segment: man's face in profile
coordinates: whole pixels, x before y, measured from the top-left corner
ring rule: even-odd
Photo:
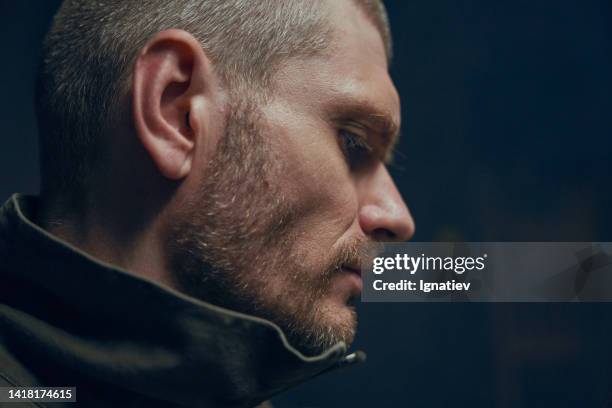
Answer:
[[[348,2],[331,2],[333,10],[329,18],[334,28],[334,45],[324,55],[291,59],[275,74],[275,93],[263,106],[242,101],[235,95],[227,120],[226,133],[207,171],[208,175],[181,216],[171,238],[174,247],[172,265],[182,290],[221,305],[269,319],[281,326],[296,346],[311,352],[319,351],[339,341],[352,342],[356,326],[356,315],[350,303],[361,291],[358,251],[359,244],[371,240],[407,240],[413,233],[413,221],[384,165],[398,132],[400,117],[399,98],[389,76],[385,51],[380,34],[360,10]]]

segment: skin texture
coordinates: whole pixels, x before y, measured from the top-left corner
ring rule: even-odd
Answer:
[[[134,66],[131,98],[110,139],[114,146],[108,172],[99,177],[94,207],[78,218],[58,224],[48,222],[46,228],[104,260],[216,304],[270,319],[282,327],[293,343],[308,353],[315,353],[339,341],[352,342],[357,320],[350,301],[360,294],[358,247],[363,242],[410,239],[415,225],[383,162],[392,147],[400,122],[399,98],[389,76],[383,43],[377,30],[351,1],[334,1],[329,3],[329,19],[334,28],[332,47],[323,55],[288,59],[276,71],[274,92],[267,98],[248,97],[225,88],[205,52],[191,34],[173,29],[158,34],[143,48]]]

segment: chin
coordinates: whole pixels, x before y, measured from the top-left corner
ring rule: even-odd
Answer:
[[[354,307],[346,302],[339,302],[334,299],[329,299],[326,303],[320,310],[318,321],[320,326],[318,330],[326,331],[333,334],[334,342],[343,341],[349,345],[352,343],[356,332],[357,324],[357,315]]]

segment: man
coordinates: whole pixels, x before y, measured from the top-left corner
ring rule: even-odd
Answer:
[[[351,304],[361,291],[359,245],[371,241],[410,239],[414,223],[385,167],[398,135],[400,118],[399,97],[389,77],[390,35],[383,6],[376,0],[290,1],[188,0],[104,1],[76,0],[63,3],[46,38],[37,97],[40,134],[42,191],[39,198],[15,195],[4,205],[0,219],[0,383],[4,386],[77,386],[77,400],[87,406],[254,406],[294,384],[359,359],[359,354],[345,354],[355,334],[356,317]]]

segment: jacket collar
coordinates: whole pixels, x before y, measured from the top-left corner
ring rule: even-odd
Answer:
[[[0,211],[0,258],[9,259],[9,267],[3,272],[13,278],[24,280],[40,289],[43,294],[36,300],[46,302],[45,311],[23,318],[21,311],[6,315],[7,332],[24,333],[34,337],[34,343],[46,353],[54,363],[72,371],[85,371],[99,380],[158,399],[189,406],[252,406],[287,388],[327,371],[361,360],[362,353],[346,355],[346,346],[342,341],[318,356],[305,356],[290,345],[280,328],[270,321],[224,309],[188,296],[152,281],[104,263],[51,235],[31,221],[36,202],[36,197],[14,195]]]

